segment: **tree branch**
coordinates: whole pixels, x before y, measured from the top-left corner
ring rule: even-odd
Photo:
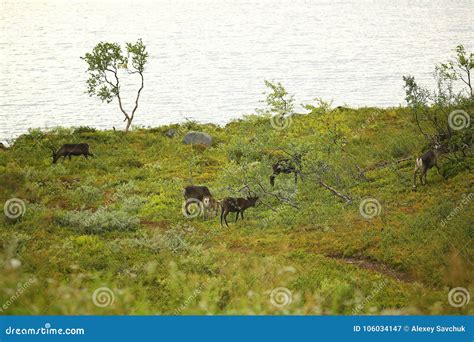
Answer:
[[[343,199],[349,204],[353,203],[352,202],[352,199],[349,197],[343,194],[334,188],[330,186],[320,179],[318,181],[320,185],[329,190],[334,194],[339,197]]]
[[[117,96],[117,97],[119,104],[120,109],[125,116],[125,117],[124,121],[129,120],[130,122],[130,118],[126,111],[124,110],[121,99],[120,95],[119,80],[117,73],[117,72],[116,68],[115,71],[112,71],[116,80]]]
[[[279,196],[279,195],[269,191],[265,189],[261,183],[259,182],[256,184],[261,188],[263,193],[274,197],[278,200],[283,203],[285,203],[297,209],[299,209],[300,208],[289,199],[284,197]]]
[[[364,173],[371,170],[384,167],[392,163],[392,162],[397,164],[405,161],[410,160],[414,157],[412,156],[408,156],[394,161],[384,161],[378,162],[361,170],[362,172],[363,173]]]
[[[139,72],[141,79],[141,85],[137,93],[137,96],[135,102],[135,106],[132,111],[131,118],[130,120],[133,120],[134,116],[135,113],[138,107],[138,103],[140,96],[142,89],[143,91],[144,85],[144,80],[143,73],[141,72]]]

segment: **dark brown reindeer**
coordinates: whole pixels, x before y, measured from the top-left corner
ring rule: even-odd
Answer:
[[[416,178],[418,173],[420,172],[420,183],[425,186],[426,183],[427,171],[433,167],[433,166],[437,168],[438,174],[441,174],[439,169],[438,160],[440,155],[446,152],[446,149],[440,144],[436,143],[433,148],[427,151],[420,156],[416,159],[414,172],[413,179],[413,185],[412,190],[415,191],[416,189]]]
[[[184,192],[183,194],[186,201],[185,208],[187,214],[190,215],[190,213],[188,209],[188,206],[194,202],[189,200],[193,199],[197,200],[202,203],[203,203],[205,197],[210,198],[212,198],[212,194],[210,192],[209,188],[205,186],[198,186],[190,185],[185,187]]]
[[[52,148],[51,149],[53,153],[52,156],[53,160],[53,164],[55,164],[61,156],[64,160],[68,156],[70,161],[71,160],[71,156],[78,156],[83,155],[87,160],[89,155],[90,156],[94,156],[89,150],[89,145],[86,143],[82,143],[78,144],[64,144],[60,149],[56,151]]]
[[[301,165],[301,155],[297,154],[291,158],[279,159],[276,163],[272,165],[273,174],[270,177],[270,184],[274,187],[276,176],[282,173],[285,174],[289,174],[294,173],[294,179],[296,185],[298,174],[301,178],[300,163]]]
[[[220,220],[221,226],[223,226],[223,220],[228,228],[227,216],[231,212],[236,212],[235,222],[237,222],[240,213],[242,221],[244,218],[243,214],[245,210],[251,207],[255,207],[256,203],[259,198],[258,196],[249,196],[246,198],[240,198],[228,197],[223,199],[221,205],[222,208]]]

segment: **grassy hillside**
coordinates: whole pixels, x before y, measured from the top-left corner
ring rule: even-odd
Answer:
[[[136,129],[129,133],[86,129],[59,129],[49,132],[33,131],[18,138],[10,149],[0,152],[1,187],[0,198],[3,203],[14,197],[26,203],[23,216],[15,219],[0,217],[0,303],[10,303],[2,314],[401,314],[473,314],[472,303],[457,309],[448,303],[448,291],[454,287],[465,287],[473,294],[474,226],[472,197],[474,192],[473,153],[459,163],[441,159],[441,170],[446,180],[433,169],[428,172],[428,184],[413,192],[411,188],[414,156],[422,152],[424,145],[406,108],[379,109],[375,108],[323,110],[317,108],[307,115],[294,115],[284,129],[273,129],[268,116],[249,116],[222,127],[192,123],[148,129]],[[217,198],[247,194],[241,188],[247,184],[261,199],[257,207],[248,209],[245,220],[221,229],[218,219],[188,218],[182,214],[183,187],[189,184],[207,185]],[[268,183],[272,163],[285,153],[303,153],[303,179],[295,187],[292,175],[278,175],[274,189]],[[49,145],[88,142],[95,157],[88,160],[78,157],[52,165]],[[183,145],[182,138],[190,129],[206,132],[214,138],[213,147]],[[376,199],[380,205],[373,218],[363,217],[359,207],[364,199]],[[348,203],[321,185],[321,181],[353,200]],[[91,299],[100,287],[106,287],[104,298]],[[170,139],[164,133],[171,128],[176,129],[177,135]]]

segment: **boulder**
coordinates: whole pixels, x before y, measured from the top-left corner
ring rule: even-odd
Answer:
[[[213,141],[212,137],[206,133],[203,132],[191,131],[185,135],[183,140],[184,144],[201,145],[207,146],[211,146]]]

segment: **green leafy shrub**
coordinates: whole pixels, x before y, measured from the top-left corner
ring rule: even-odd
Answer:
[[[74,129],[74,131],[75,134],[90,133],[94,133],[98,131],[95,128],[87,126],[80,126]]]

